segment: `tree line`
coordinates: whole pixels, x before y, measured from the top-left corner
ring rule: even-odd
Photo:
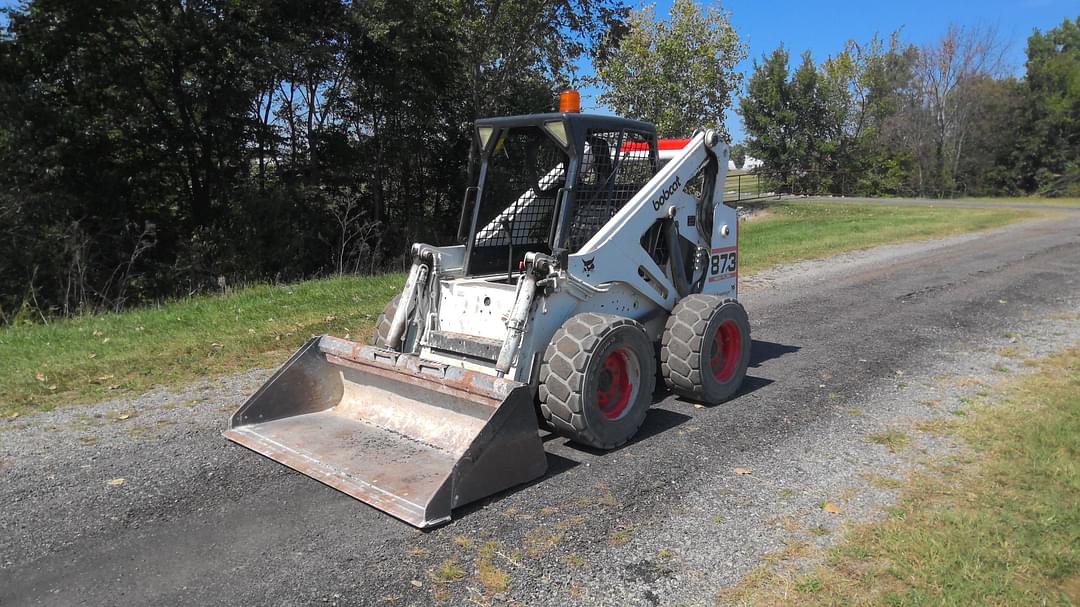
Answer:
[[[471,122],[477,117],[553,111],[558,91],[569,85],[594,84],[603,103],[621,115],[655,122],[664,136],[680,136],[699,126],[720,128],[744,82],[734,67],[747,53],[725,11],[678,0],[665,20],[646,8],[633,12],[620,0],[72,0],[31,0],[5,11],[0,31],[0,324],[121,308],[250,281],[284,281],[337,273],[372,273],[399,266],[411,241],[448,242],[455,232],[462,196],[475,170]],[[894,38],[855,45],[817,66],[808,55],[793,73],[784,48],[757,63],[738,108],[748,128],[747,151],[798,188],[868,193],[1065,192],[1077,170],[1077,21],[1031,38],[1026,78],[1004,78],[993,64],[996,40],[973,30],[951,30],[959,57],[973,44],[987,62],[949,74],[953,85],[930,90],[946,47],[916,49]]]
[[[1046,32],[1034,32],[1027,41],[1024,77],[1011,76],[1004,60],[1006,46],[993,29],[950,26],[936,43],[919,47],[904,43],[899,35],[849,43],[842,52],[817,64],[807,51],[792,71],[790,52],[782,46],[756,62],[739,108],[749,135],[745,152],[764,161],[766,174],[777,187],[795,192],[877,196],[902,195],[942,197],[973,195],[1080,195],[1080,16]]]
[[[602,53],[629,11],[615,0],[97,0],[34,0],[5,11],[7,25],[0,29],[0,322],[104,310],[216,288],[220,283],[297,279],[333,273],[369,273],[391,267],[413,240],[445,241],[456,222],[468,176],[474,117],[550,111],[557,91],[568,84],[577,63]]]

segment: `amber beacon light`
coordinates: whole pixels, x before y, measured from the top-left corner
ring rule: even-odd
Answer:
[[[561,112],[580,113],[580,95],[578,91],[572,89],[568,89],[560,92],[559,103],[559,111]]]

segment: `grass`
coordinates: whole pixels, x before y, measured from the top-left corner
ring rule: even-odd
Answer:
[[[0,416],[50,409],[64,402],[93,401],[141,393],[158,384],[168,385],[252,368],[278,365],[312,334],[328,333],[365,341],[383,305],[403,286],[403,276],[392,275],[370,278],[339,278],[309,281],[292,285],[251,287],[223,297],[203,296],[121,313],[79,317],[46,324],[0,327]]]
[[[908,446],[910,442],[910,436],[906,434],[893,429],[882,432],[873,434],[868,437],[869,442],[885,446],[891,453],[898,453]]]
[[[459,581],[464,578],[466,574],[456,557],[451,557],[446,560],[435,569],[432,573],[432,578],[437,582],[446,583]]]
[[[740,262],[743,275],[754,273],[775,265],[902,241],[933,238],[997,227],[1022,219],[1038,216],[1038,212],[1018,209],[905,207],[797,202],[769,204],[770,216],[743,224],[740,236],[741,257]]]
[[[51,409],[61,404],[97,401],[140,394],[157,385],[173,385],[253,368],[276,366],[310,336],[326,332],[360,341],[366,341],[383,306],[403,285],[402,275],[361,278],[353,277],[314,280],[291,285],[264,285],[243,289],[224,296],[201,296],[121,313],[80,317],[43,324],[0,327],[0,417]],[[741,238],[743,276],[782,263],[899,241],[995,227],[1039,213],[1009,209],[946,209],[802,203],[772,203],[769,217],[746,223]]]
[[[720,604],[808,605],[1080,605],[1080,459],[1080,351],[1079,347],[1042,362],[1037,374],[1013,379],[983,402],[955,428],[974,452],[937,461],[927,473],[914,475],[902,490],[897,504],[883,521],[856,526],[844,541],[824,555],[821,564],[759,569],[719,597]]]
[[[960,199],[965,201],[1010,204],[1013,203],[1024,203],[1059,206],[1074,207],[1080,207],[1080,197],[1064,197],[1056,198],[1034,197],[966,197]]]

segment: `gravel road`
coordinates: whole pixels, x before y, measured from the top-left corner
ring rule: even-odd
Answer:
[[[269,373],[262,370],[119,401],[76,407],[0,423],[0,605],[424,605],[428,604],[625,605],[713,605],[716,593],[795,541],[835,543],[845,523],[876,517],[896,497],[868,475],[902,477],[922,460],[960,448],[949,440],[913,430],[918,421],[947,416],[983,385],[1026,370],[1018,356],[1041,356],[1080,341],[1080,214],[1064,213],[1057,219],[1027,222],[986,233],[884,247],[775,269],[745,280],[742,295],[754,328],[754,356],[744,394],[724,405],[706,408],[660,394],[637,441],[608,454],[580,450],[555,437],[545,441],[551,470],[545,478],[455,513],[452,524],[424,533],[220,438],[228,415]],[[894,454],[868,437],[892,429],[911,436],[911,446]],[[442,579],[431,573],[449,560],[461,568],[444,567]],[[821,510],[826,499],[839,507],[839,514]]]

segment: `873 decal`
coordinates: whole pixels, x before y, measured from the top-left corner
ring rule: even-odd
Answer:
[[[711,251],[709,267],[709,281],[717,281],[736,277],[737,261],[737,247],[730,247],[718,248]]]

